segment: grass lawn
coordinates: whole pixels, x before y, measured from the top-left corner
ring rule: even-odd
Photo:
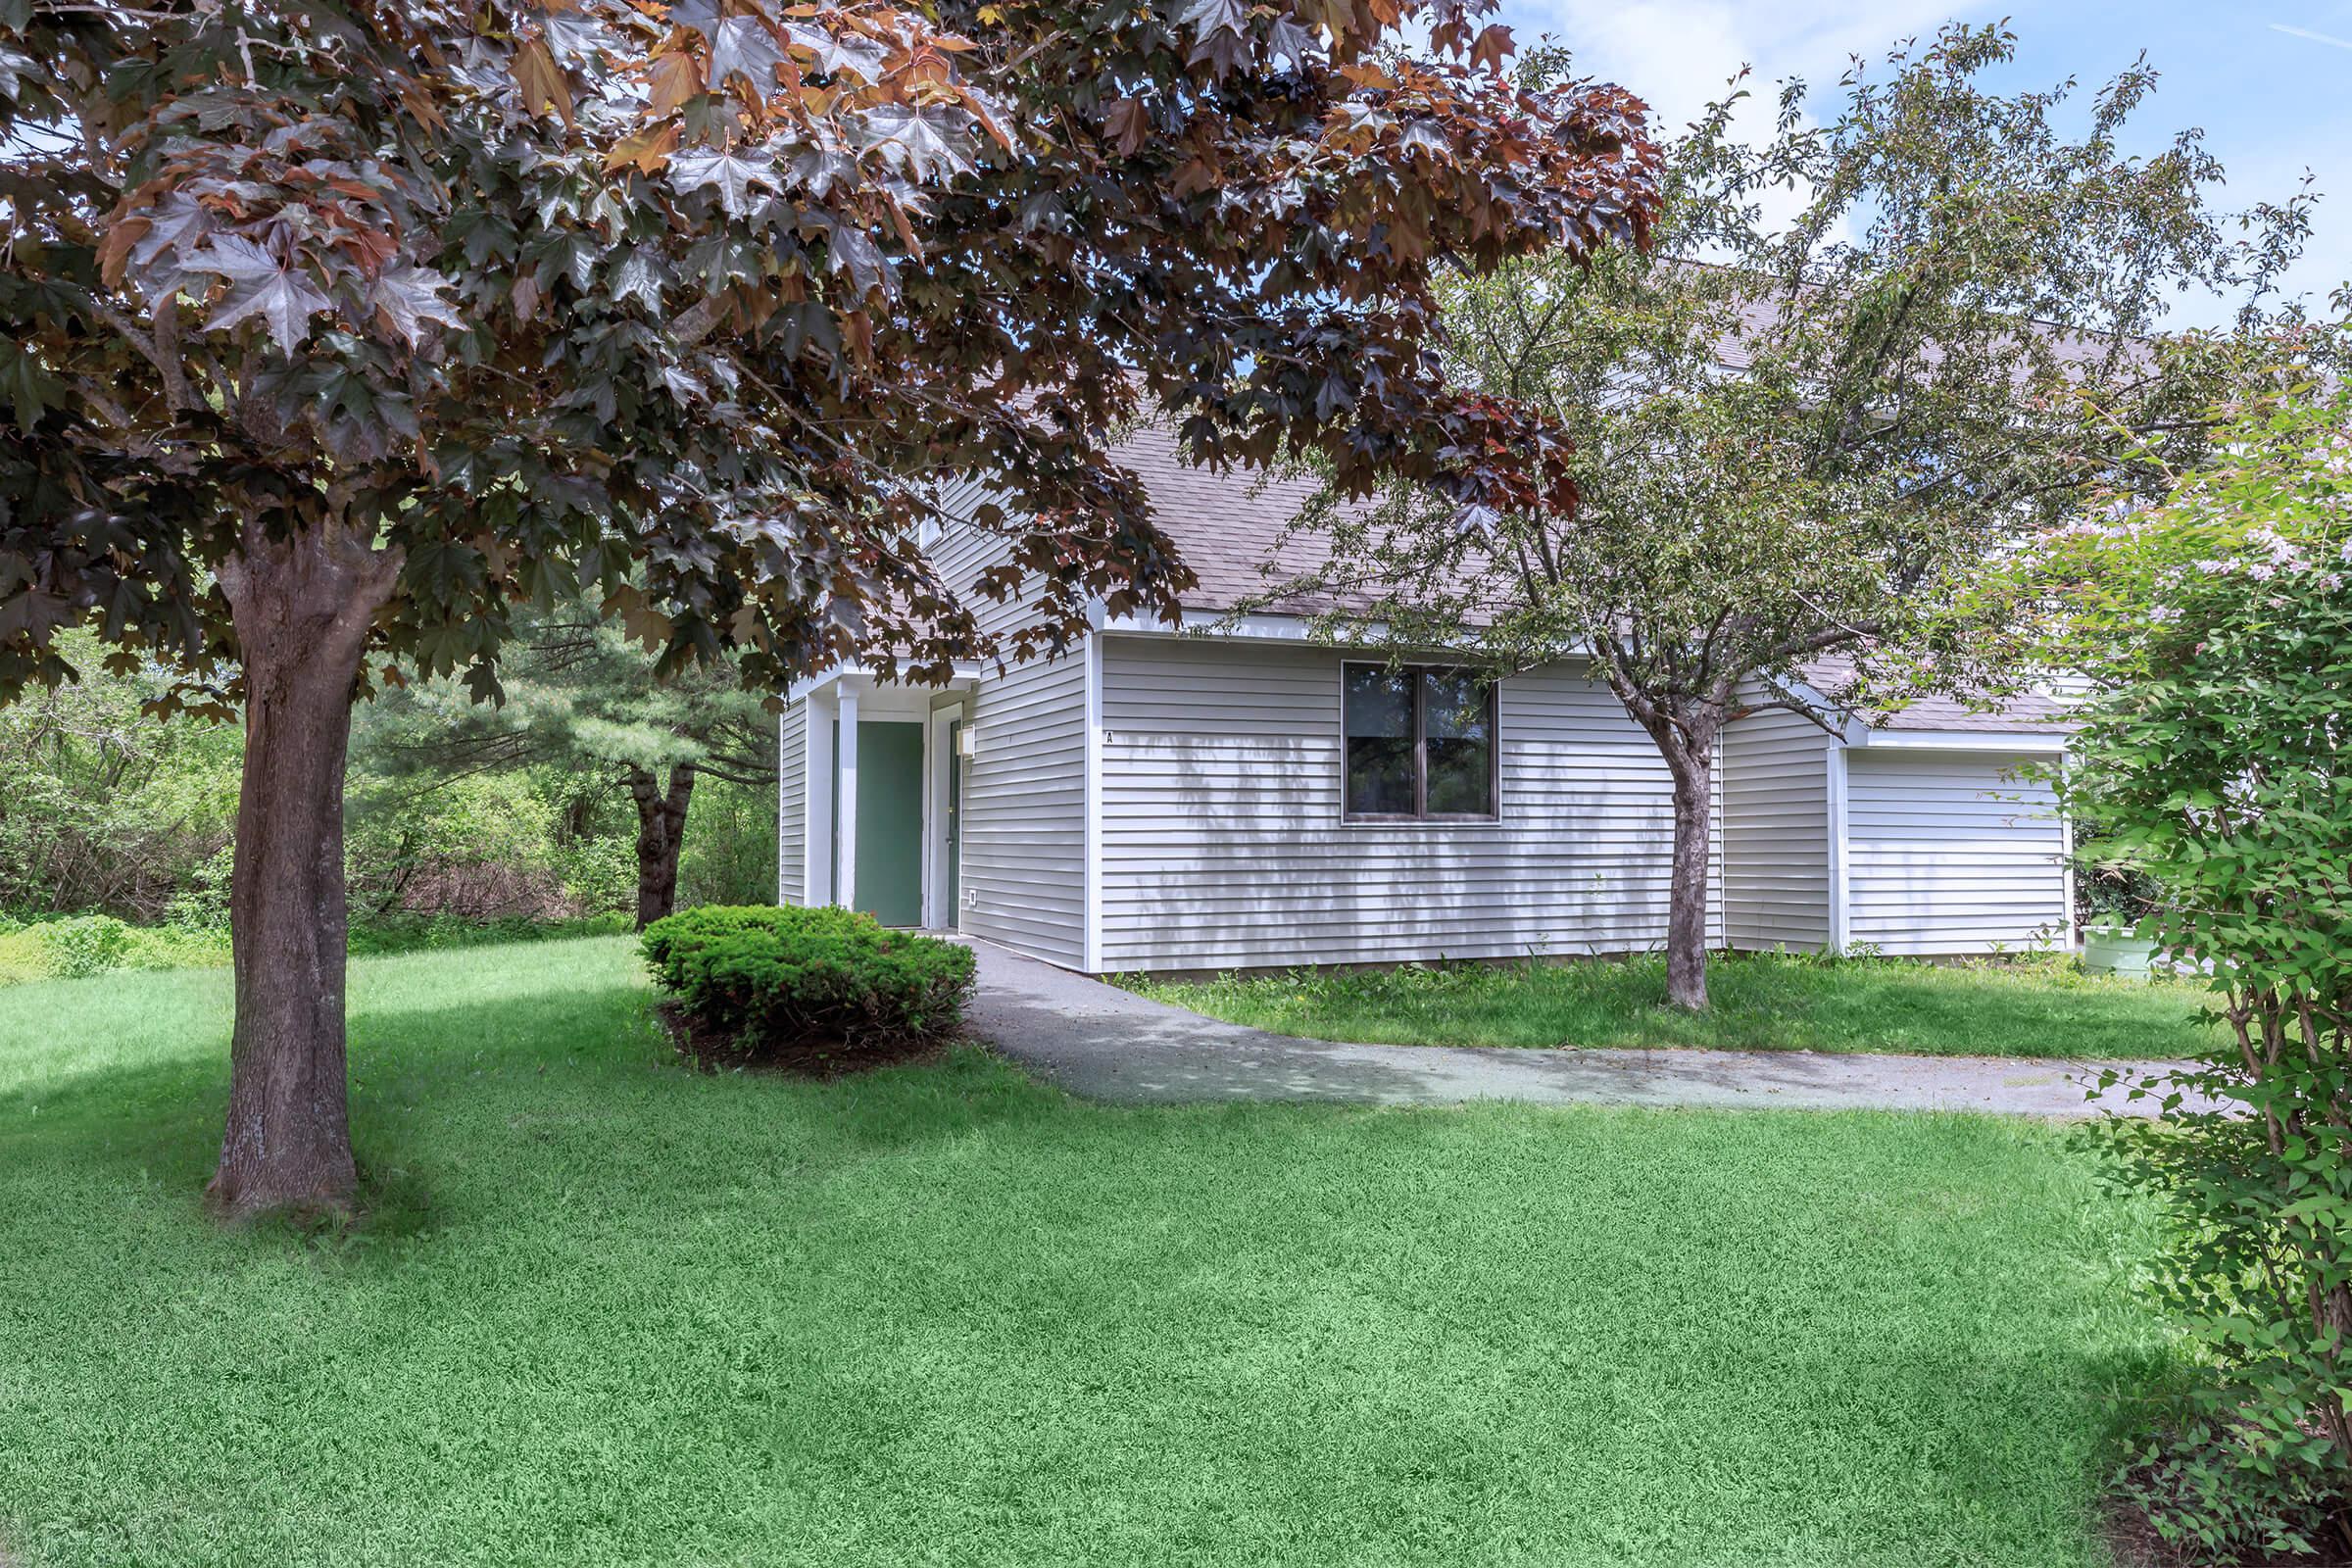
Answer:
[[[1529,1109],[1107,1108],[1070,1102],[974,1052],[835,1085],[688,1074],[656,1038],[627,940],[606,939],[365,960],[354,968],[355,1117],[374,1216],[343,1240],[213,1231],[198,1212],[224,1092],[225,974],[145,973],[14,988],[0,1005],[0,1552],[19,1564],[1214,1564],[2099,1565],[2094,1511],[2118,1406],[2161,1368],[2156,1332],[2117,1283],[2147,1243],[2140,1216],[2096,1199],[2086,1168],[2050,1128],[1973,1117]]]
[[[1710,1013],[1696,1016],[1665,1007],[1663,959],[1410,967],[1386,971],[1307,971],[1187,982],[1129,976],[1127,983],[1142,994],[1229,1021],[1308,1038],[1381,1044],[1583,1048],[1694,1047],[2009,1056],[2175,1058],[2192,1055],[2215,1034],[2194,1017],[2208,995],[2198,985],[2173,980],[2141,982],[2084,974],[2071,960],[2048,956],[1952,966],[1891,959],[1847,959],[1830,963],[1784,956],[1752,955],[1709,957]]]

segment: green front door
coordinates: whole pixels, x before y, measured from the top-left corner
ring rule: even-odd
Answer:
[[[854,906],[872,913],[886,925],[911,927],[921,924],[922,722],[861,719],[858,725],[857,855]]]

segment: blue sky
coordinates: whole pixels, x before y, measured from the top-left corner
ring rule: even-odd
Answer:
[[[2307,168],[2325,196],[2295,286],[2321,296],[2352,275],[2352,0],[2256,0],[2252,4],[2160,0],[2125,5],[2064,0],[1969,9],[1941,0],[1502,0],[1501,16],[1525,45],[1546,31],[1577,51],[1583,72],[1619,81],[1651,101],[1669,127],[1686,122],[1743,62],[1768,80],[1793,74],[1828,90],[1854,52],[1875,58],[1905,33],[1929,33],[1947,19],[1979,23],[2007,19],[2019,39],[2019,59],[2006,86],[2049,85],[2074,75],[2085,91],[2110,78],[2143,49],[2163,75],[2159,89],[2134,119],[2145,151],[2153,151],[2181,127],[2200,126],[2230,174],[2223,202],[2232,208],[2291,194]],[[2214,319],[2227,312],[2211,306],[2183,312],[2183,319]]]

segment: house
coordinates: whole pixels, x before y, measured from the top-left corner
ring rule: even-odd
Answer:
[[[1651,743],[1578,660],[1561,661],[1480,689],[1436,660],[1402,670],[1308,640],[1308,613],[1230,612],[1263,591],[1261,568],[1307,487],[1244,481],[1181,466],[1167,437],[1146,430],[1121,448],[1199,580],[1179,627],[1107,618],[1062,659],[960,670],[946,689],[897,686],[847,668],[794,685],[780,723],[780,903],[851,905],[897,925],[955,928],[1070,969],[1100,973],[1624,953],[1663,945],[1672,831],[1667,773]],[[1739,720],[1721,745],[1709,939],[1732,949],[1973,955],[2072,940],[2067,833],[2044,786],[2010,778],[2012,768],[2061,754],[2068,733],[2060,704],[2035,699],[1990,715],[1943,701],[1845,722],[1839,735],[1781,710]],[[951,530],[931,547],[949,580],[969,580],[1003,546],[991,534]],[[1021,610],[990,606],[1000,629]]]

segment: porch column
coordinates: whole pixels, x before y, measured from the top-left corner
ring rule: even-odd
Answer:
[[[811,908],[833,903],[834,795],[836,768],[833,722],[837,708],[829,692],[812,692],[808,700],[806,760],[808,787],[803,846],[806,902]]]
[[[838,864],[833,902],[841,906],[855,907],[858,820],[858,697],[844,683],[839,696],[839,721],[837,798]]]

